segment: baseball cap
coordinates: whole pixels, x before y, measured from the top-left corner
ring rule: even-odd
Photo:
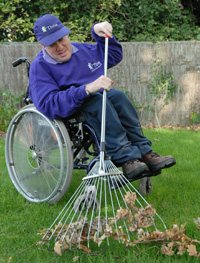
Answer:
[[[38,18],[34,24],[34,32],[37,39],[43,46],[49,46],[61,38],[70,33],[70,32],[69,28],[68,28],[62,24],[60,20],[55,16],[50,14],[46,14]]]

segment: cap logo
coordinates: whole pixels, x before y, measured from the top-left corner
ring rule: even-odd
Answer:
[[[47,32],[47,28],[44,26],[43,25],[42,30],[43,32]]]
[[[45,32],[47,32],[47,29],[50,30],[58,26],[58,24],[52,24],[54,25],[49,25],[45,27],[45,26],[42,27],[42,31]]]

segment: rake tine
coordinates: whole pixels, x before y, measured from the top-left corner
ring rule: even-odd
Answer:
[[[118,238],[119,243],[120,242],[118,230],[117,223],[116,219],[114,206],[113,201],[112,195],[110,190],[109,192],[111,200],[111,201],[113,212],[114,219],[115,223],[116,230]],[[110,181],[108,180],[109,190],[110,188]]]

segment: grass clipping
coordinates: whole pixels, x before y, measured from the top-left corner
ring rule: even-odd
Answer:
[[[55,226],[55,229],[51,229],[48,234],[42,242],[44,245],[45,241],[49,241],[50,233],[54,233],[55,240],[54,245],[54,249],[55,253],[61,256],[63,251],[74,248],[78,248],[90,253],[91,251],[89,247],[84,244],[87,236],[87,244],[92,241],[100,246],[104,240],[108,238],[120,241],[127,247],[148,243],[155,242],[162,244],[161,250],[162,254],[170,256],[175,254],[182,255],[186,252],[188,252],[189,256],[200,257],[200,252],[197,252],[197,244],[200,244],[200,241],[192,239],[185,235],[185,229],[186,223],[180,227],[179,227],[177,223],[173,223],[172,228],[163,232],[158,230],[150,231],[149,230],[154,223],[154,218],[156,211],[150,204],[144,208],[140,207],[139,209],[135,204],[136,197],[136,193],[127,192],[125,196],[125,201],[128,207],[129,208],[120,208],[116,214],[116,220],[110,217],[108,219],[96,217],[93,222],[85,222],[84,218],[80,218],[80,220],[75,222],[70,225],[70,229],[67,225],[63,226],[62,222]],[[200,218],[194,220],[194,222],[197,226],[199,230]],[[48,229],[44,229],[38,234],[44,236]],[[124,230],[125,224],[131,238],[130,239]],[[99,238],[97,232],[100,232],[101,236]],[[88,237],[88,231],[89,227],[91,228]],[[100,228],[98,226],[100,221]],[[116,229],[116,222],[118,226]],[[60,231],[61,227],[63,231]],[[67,234],[65,233],[67,229]]]

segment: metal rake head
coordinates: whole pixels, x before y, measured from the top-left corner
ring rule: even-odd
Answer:
[[[53,223],[43,236],[42,241],[50,246],[52,239],[54,244],[58,245],[64,250],[75,246],[80,248],[86,245],[89,247],[91,241],[99,245],[105,240],[109,244],[111,238],[127,244],[131,244],[139,238],[147,237],[149,232],[158,231],[158,227],[167,229],[162,219],[151,206],[140,194],[130,182],[126,178],[121,171],[108,160],[105,160],[105,172],[99,171],[99,166],[98,161],[94,166],[88,175],[84,179]]]

